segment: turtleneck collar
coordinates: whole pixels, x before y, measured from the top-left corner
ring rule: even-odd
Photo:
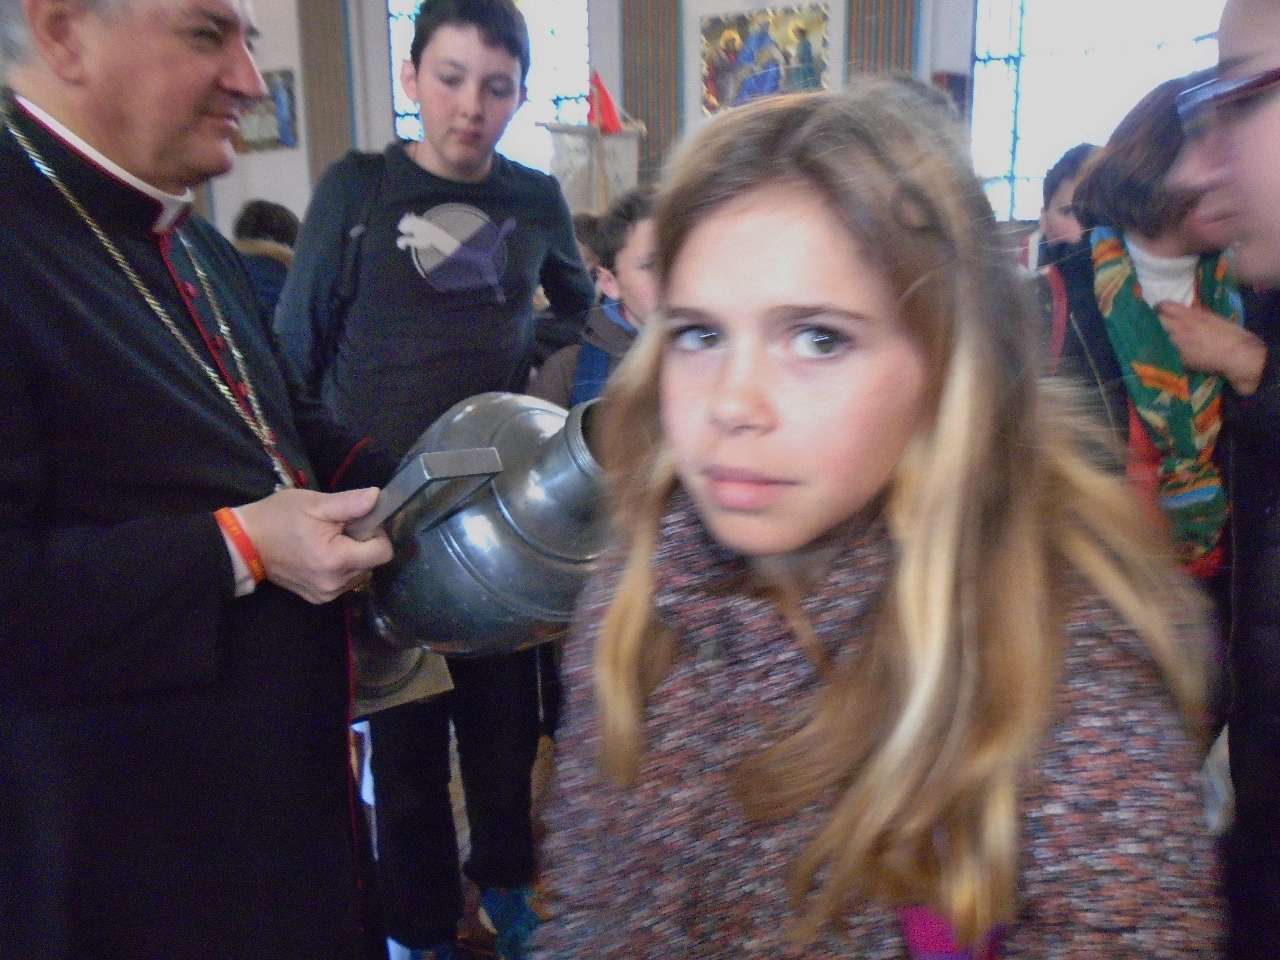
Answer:
[[[1142,246],[1141,241],[1126,233],[1124,241],[1138,278],[1144,299],[1151,307],[1167,299],[1188,306],[1195,301],[1196,276],[1199,256],[1195,254],[1172,256],[1157,254]]]
[[[14,94],[13,99],[24,116],[32,121],[27,132],[47,135],[38,139],[54,142],[73,158],[79,160],[83,173],[65,169],[66,164],[58,164],[53,157],[45,156],[86,209],[137,225],[158,234],[167,232],[180,224],[190,210],[193,198],[191,189],[180,195],[167,193],[128,172],[42,108],[24,97]],[[86,183],[86,179],[96,179],[98,183]]]
[[[677,486],[660,523],[653,564],[655,609],[664,623],[698,645],[709,636],[747,656],[767,638],[740,627],[762,614],[786,630],[772,600],[752,585],[758,583],[749,559],[717,543],[706,529],[688,492]],[[830,547],[831,560],[802,598],[801,609],[832,656],[859,649],[869,613],[877,609],[893,570],[894,548],[884,519],[878,518],[852,532],[835,534]]]

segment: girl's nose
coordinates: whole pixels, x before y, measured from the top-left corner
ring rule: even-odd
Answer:
[[[712,386],[714,392],[709,408],[711,420],[718,427],[727,432],[768,429],[773,421],[772,407],[768,397],[769,381],[768,366],[760,346],[740,342],[727,352]]]

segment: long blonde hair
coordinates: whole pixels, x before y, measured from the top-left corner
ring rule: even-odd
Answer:
[[[800,912],[796,936],[808,940],[855,895],[934,906],[947,916],[967,943],[1016,915],[1020,785],[1050,717],[1070,584],[1089,581],[1141,635],[1189,718],[1200,717],[1202,682],[1198,666],[1174,639],[1185,587],[1122,481],[1097,465],[1102,454],[1066,390],[1040,381],[1031,305],[1011,255],[1000,247],[992,211],[969,165],[959,131],[929,95],[902,81],[871,77],[853,81],[846,92],[764,100],[719,117],[685,145],[670,170],[655,213],[660,277],[664,285],[692,229],[711,213],[751,191],[784,182],[815,192],[898,293],[902,316],[927,350],[934,413],[909,446],[886,492],[884,509],[896,554],[879,622],[857,662],[835,665],[796,732],[744,763],[739,796],[749,816],[765,819],[793,813],[819,796],[835,795],[826,822],[794,865],[792,893]],[[659,421],[660,334],[651,323],[615,378],[606,399],[602,434],[625,564],[594,653],[604,772],[622,785],[634,780],[643,750],[642,707],[675,657],[674,640],[654,616],[651,567],[658,524],[676,480]]]

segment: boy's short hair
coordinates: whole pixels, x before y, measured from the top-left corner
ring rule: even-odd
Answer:
[[[575,240],[586,248],[599,260],[597,234],[600,216],[587,212],[580,212],[572,216],[572,223]]]
[[[617,256],[626,244],[633,228],[653,215],[654,200],[652,192],[646,188],[636,188],[620,196],[596,222],[593,242],[589,245],[604,267],[610,270],[614,269]]]
[[[1080,143],[1068,149],[1049,169],[1045,175],[1043,186],[1043,208],[1048,209],[1055,193],[1062,183],[1076,177],[1085,163],[1097,147],[1090,143]]]
[[[437,29],[447,25],[470,25],[477,28],[488,45],[505,49],[521,63],[521,85],[525,84],[530,66],[530,41],[526,21],[512,0],[423,0],[415,16],[414,35],[410,49],[410,58],[416,69],[419,65],[422,53]]]
[[[271,240],[290,247],[295,245],[300,224],[298,218],[292,211],[280,204],[260,199],[247,201],[233,223],[233,237],[237,240]]]

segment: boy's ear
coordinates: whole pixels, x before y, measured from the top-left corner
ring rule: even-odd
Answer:
[[[520,87],[519,98],[517,109],[528,101],[527,88],[523,82]]]
[[[412,102],[417,103],[419,99],[416,79],[417,73],[417,68],[411,59],[405,59],[402,63],[400,74],[400,80],[404,93]]]
[[[622,294],[618,281],[614,273],[608,268],[601,265],[598,269],[597,284],[602,293],[611,299],[620,301]]]

